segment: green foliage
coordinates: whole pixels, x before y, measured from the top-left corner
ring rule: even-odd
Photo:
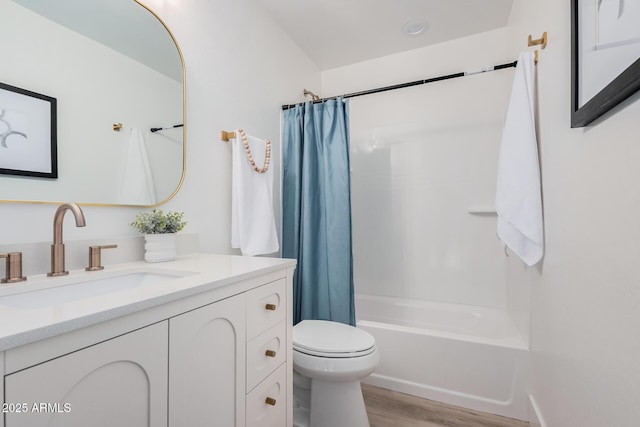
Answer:
[[[137,229],[141,234],[156,234],[175,233],[180,231],[186,226],[187,222],[183,220],[184,212],[169,212],[165,215],[161,209],[154,209],[150,212],[142,212],[138,213],[134,221],[130,225]]]

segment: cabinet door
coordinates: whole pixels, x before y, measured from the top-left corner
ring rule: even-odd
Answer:
[[[9,375],[4,378],[6,405],[21,405],[25,412],[10,412],[5,414],[6,427],[37,427],[41,426],[60,427],[105,427],[120,426],[135,427],[139,426],[154,427],[167,425],[167,353],[168,325],[165,321],[98,344]]]
[[[241,294],[225,300],[211,304],[170,319],[170,350],[169,381],[171,386],[169,393],[169,425],[176,427],[199,427],[212,426],[229,427],[245,425],[245,347],[246,343],[245,326],[245,295]]]

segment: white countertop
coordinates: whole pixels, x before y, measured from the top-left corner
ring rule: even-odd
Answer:
[[[288,259],[205,254],[192,254],[179,257],[174,261],[161,263],[138,262],[107,266],[100,272],[72,271],[66,276],[52,278],[45,275],[30,276],[26,282],[0,286],[0,351],[47,338],[198,294],[217,289],[254,277],[295,266],[295,260]],[[91,281],[125,275],[130,273],[150,273],[165,276],[157,282],[153,280],[130,288],[124,287],[112,290]],[[96,287],[91,289],[93,283]]]

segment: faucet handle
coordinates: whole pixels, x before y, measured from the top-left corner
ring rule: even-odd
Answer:
[[[4,253],[0,254],[0,258],[6,258],[6,277],[0,280],[0,283],[15,283],[25,281],[26,277],[22,276],[22,252],[13,252],[11,253]]]
[[[101,265],[101,250],[106,249],[117,248],[117,244],[110,244],[112,245],[92,246],[89,247],[89,266],[84,269],[87,271],[95,271],[104,269],[104,266]]]

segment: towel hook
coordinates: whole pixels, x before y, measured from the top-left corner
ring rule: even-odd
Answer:
[[[541,38],[533,40],[532,35],[528,35],[528,45],[529,47],[539,45],[541,45],[541,49],[545,49],[547,45],[548,40],[548,36],[546,31],[543,33]],[[535,52],[534,63],[537,64],[538,62],[539,56],[539,52],[537,49]]]
[[[546,31],[544,31],[542,37],[538,39],[532,39],[532,35],[528,35],[528,45],[529,47],[537,45],[541,45],[541,49],[545,49],[547,45],[548,40],[548,36]]]

